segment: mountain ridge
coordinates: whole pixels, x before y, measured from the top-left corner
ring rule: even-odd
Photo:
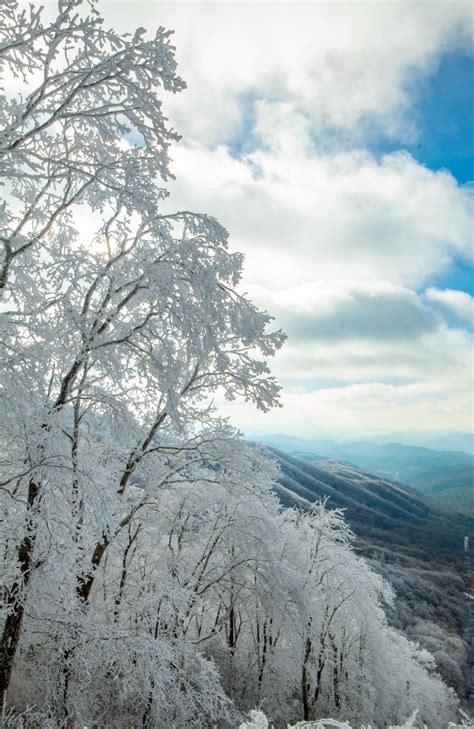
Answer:
[[[389,542],[394,531],[398,534],[395,544],[401,535],[415,546],[423,540],[437,550],[438,558],[455,554],[466,532],[474,533],[474,518],[443,507],[411,487],[378,476],[355,466],[330,458],[317,463],[308,463],[274,448],[269,450],[276,457],[282,471],[277,489],[283,487],[288,493],[281,492],[282,501],[291,501],[295,495],[309,504],[319,499],[327,498],[329,507],[344,509],[346,517],[356,534],[366,536],[368,529],[374,532],[373,536],[385,543]],[[444,538],[446,547],[441,546]]]
[[[260,441],[264,446],[273,447],[308,462],[320,462],[326,459],[336,459],[388,480],[408,485],[448,506],[452,504],[457,510],[465,511],[474,515],[474,456],[466,452],[447,450],[443,451],[419,446],[401,444],[394,441],[382,444],[365,441],[350,441],[339,443],[330,439],[303,439],[293,436],[279,434],[261,437]]]
[[[345,518],[354,533],[354,547],[393,587],[395,595],[394,604],[385,606],[390,622],[432,653],[439,671],[447,683],[455,689],[461,697],[467,697],[469,690],[468,646],[462,638],[466,631],[466,588],[463,561],[464,536],[470,537],[471,553],[474,540],[474,518],[445,507],[411,487],[379,477],[350,464],[327,458],[315,464],[303,461],[276,448],[267,448],[280,466],[279,481],[274,488],[284,507],[308,509],[317,501],[326,499],[328,507],[343,509]]]

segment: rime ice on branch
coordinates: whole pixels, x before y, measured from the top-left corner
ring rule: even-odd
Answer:
[[[430,658],[386,625],[381,599],[391,591],[350,548],[351,536],[340,515],[321,506],[306,515],[283,511],[271,490],[277,470],[265,454],[242,444],[234,431],[213,409],[213,395],[246,399],[265,411],[278,403],[279,388],[264,362],[283,343],[283,333],[269,331],[270,318],[237,291],[243,257],[228,250],[226,231],[211,217],[186,211],[163,215],[169,144],[177,138],[161,112],[161,92],[182,90],[168,31],[160,28],[152,39],[141,30],[128,37],[106,30],[93,2],[60,0],[56,17],[48,24],[41,9],[20,10],[14,1],[0,4],[0,73],[6,92],[0,99],[0,170],[3,188],[0,272],[0,448],[2,637],[0,659],[0,694],[7,718],[19,708],[25,726],[170,727],[236,726],[244,711],[258,705],[283,721],[331,713],[369,722],[397,719],[419,705],[431,728],[441,726],[454,701],[439,679],[430,675]]]
[[[1,697],[8,688],[33,575],[44,571],[57,545],[45,544],[43,531],[54,532],[55,519],[68,521],[70,542],[60,547],[73,578],[68,599],[80,612],[88,601],[97,569],[111,546],[150,495],[144,492],[131,506],[127,490],[140,471],[158,469],[155,489],[175,471],[174,461],[186,449],[195,454],[210,440],[227,437],[227,429],[209,406],[209,396],[220,387],[227,398],[242,396],[265,409],[275,404],[279,389],[255,351],[270,355],[283,342],[282,334],[267,332],[268,317],[234,289],[240,278],[241,256],[228,252],[226,231],[211,217],[185,212],[161,216],[159,205],[166,193],[161,184],[168,176],[168,146],[177,136],[167,125],[161,109],[161,90],[176,92],[185,86],[177,74],[170,32],[160,28],[150,40],[142,29],[127,37],[105,29],[101,18],[91,3],[74,0],[58,3],[58,16],[47,25],[41,9],[19,10],[15,1],[1,4],[0,60],[3,84],[7,90],[19,86],[25,91],[1,96],[0,169],[5,196],[2,206],[0,285],[3,295],[1,326],[2,353],[2,490],[6,494],[5,577],[6,610],[1,653]],[[83,231],[84,218],[96,227],[91,235]]]

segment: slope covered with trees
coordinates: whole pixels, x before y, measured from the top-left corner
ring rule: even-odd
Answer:
[[[350,464],[327,458],[309,462],[274,449],[269,449],[278,459],[282,469],[281,487],[289,489],[288,503],[295,504],[295,495],[311,501],[317,498],[329,497],[328,505],[345,509],[346,517],[361,538],[370,537],[370,541],[386,547],[394,546],[400,554],[405,554],[407,559],[432,560],[439,564],[462,564],[463,538],[474,532],[474,517],[463,515],[442,507],[412,488],[364,471]],[[285,492],[281,489],[281,498],[285,500]]]
[[[456,706],[456,698],[435,673],[433,659],[387,624],[383,604],[392,601],[389,585],[353,550],[351,533],[341,514],[318,505],[304,513],[282,509],[272,490],[278,474],[272,461],[262,452],[244,445],[211,405],[216,390],[231,398],[242,397],[264,410],[278,403],[278,388],[264,361],[283,343],[283,334],[269,330],[270,317],[237,291],[243,256],[229,251],[226,231],[211,217],[186,211],[162,215],[170,143],[177,138],[162,112],[161,93],[181,91],[169,32],[161,28],[151,37],[142,30],[125,37],[105,28],[93,2],[62,0],[52,21],[36,5],[24,10],[9,0],[0,5],[0,69],[6,92],[0,101],[0,162],[5,194],[2,204],[0,278],[1,308],[0,448],[2,636],[0,650],[0,692],[3,722],[10,727],[175,727],[234,726],[245,711],[259,704],[279,722],[331,714],[378,725],[404,720],[416,707],[429,727],[443,727]]]
[[[370,441],[335,441],[328,438],[300,438],[282,434],[263,436],[260,440],[266,445],[273,447],[310,463],[316,463],[327,458],[354,465],[382,478],[408,485],[438,501],[457,510],[474,515],[474,456],[469,452],[441,450],[392,442],[381,444]]]
[[[345,517],[356,535],[356,547],[375,570],[389,581],[395,592],[395,600],[387,611],[392,624],[426,648],[435,656],[438,668],[445,679],[463,697],[468,687],[468,646],[462,638],[466,625],[466,604],[463,564],[464,537],[474,533],[474,518],[443,508],[412,489],[368,473],[348,464],[329,459],[308,463],[277,450],[272,450],[282,469],[276,490],[284,504],[309,508],[317,500],[327,498],[327,505],[343,509]]]

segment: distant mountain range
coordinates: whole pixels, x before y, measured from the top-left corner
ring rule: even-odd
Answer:
[[[276,448],[310,463],[319,462],[329,458],[357,466],[383,478],[412,486],[419,491],[448,506],[474,515],[474,456],[469,453],[447,450],[441,451],[423,447],[390,442],[381,444],[366,440],[338,442],[334,440],[322,438],[307,439],[281,434],[261,437],[257,439],[265,445]]]
[[[353,465],[330,458],[322,458],[312,463],[273,448],[268,449],[277,459],[282,470],[277,490],[283,505],[307,507],[317,499],[327,498],[329,507],[344,509],[346,518],[359,538],[361,546],[365,551],[368,544],[378,552],[394,549],[397,553],[397,559],[407,565],[430,561],[434,563],[460,566],[462,561],[462,545],[465,534],[474,536],[474,517],[447,509],[411,488],[360,469]]]
[[[276,490],[284,506],[308,509],[316,501],[326,498],[328,507],[344,509],[344,515],[356,536],[356,548],[393,586],[396,596],[394,605],[388,608],[391,622],[433,653],[439,670],[445,679],[460,695],[464,694],[466,665],[460,636],[465,628],[466,603],[463,564],[464,536],[470,536],[470,544],[474,545],[474,517],[447,509],[411,488],[373,474],[349,464],[329,457],[322,457],[314,463],[271,447],[267,448],[279,462],[281,473]],[[302,453],[305,458],[314,454]],[[389,448],[389,453],[398,451]]]

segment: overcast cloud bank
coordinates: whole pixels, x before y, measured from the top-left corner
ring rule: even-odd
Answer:
[[[472,298],[468,292],[438,284],[443,277],[472,261],[472,186],[459,183],[448,169],[431,170],[406,151],[406,144],[421,143],[419,121],[422,79],[434,74],[446,53],[470,53],[472,18],[470,3],[203,3],[136,3],[137,20],[147,27],[158,23],[175,29],[179,71],[188,84],[188,92],[164,99],[170,118],[184,138],[171,152],[176,180],[171,186],[170,206],[194,209],[215,215],[230,231],[232,248],[246,253],[244,286],[256,303],[268,309],[290,337],[272,367],[284,386],[283,409],[261,418],[245,406],[222,406],[242,429],[295,432],[417,429],[424,430],[470,430],[472,426]],[[125,11],[105,2],[115,22],[126,23]]]

